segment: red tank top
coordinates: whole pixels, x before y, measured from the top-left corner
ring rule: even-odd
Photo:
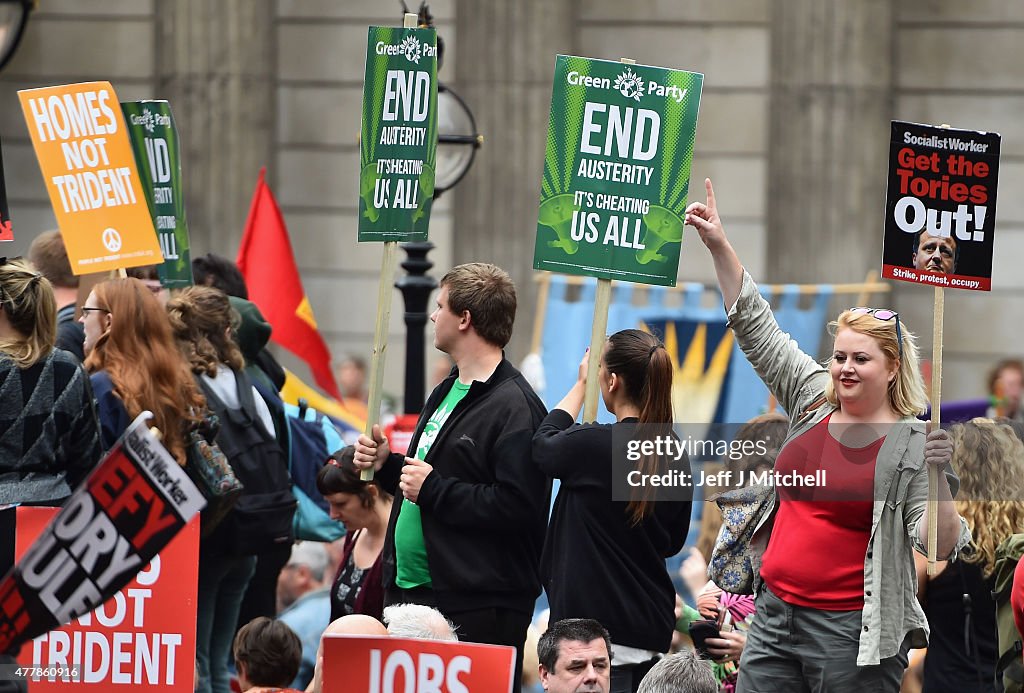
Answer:
[[[763,559],[761,575],[768,588],[787,603],[829,611],[860,610],[864,604],[864,563],[872,525],[874,475],[878,452],[885,438],[881,438],[862,448],[849,448],[833,438],[827,429],[831,415],[816,426],[786,445],[777,457],[776,470],[783,474],[813,475],[820,470],[824,470],[824,485],[816,487],[779,487],[780,503],[767,549]]]

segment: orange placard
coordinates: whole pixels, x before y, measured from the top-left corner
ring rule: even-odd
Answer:
[[[512,689],[516,655],[514,647],[468,643],[385,637],[329,634],[323,637],[324,656],[323,693],[383,693],[393,691],[420,693],[467,693],[479,691],[490,693],[507,693]]]
[[[158,263],[163,261],[156,233],[140,181],[119,101],[109,81],[83,83],[19,91],[18,96],[73,271],[76,275]]]
[[[76,677],[29,676],[29,689],[35,693],[63,691],[78,687],[88,690],[107,691],[129,686],[134,691],[193,691],[195,671],[196,619],[198,568],[199,518],[195,516],[133,580],[102,606],[62,627],[39,636],[23,646],[17,660],[23,667],[36,667],[53,672],[75,667]],[[18,507],[16,523],[16,560],[20,559],[58,511],[50,508]]]

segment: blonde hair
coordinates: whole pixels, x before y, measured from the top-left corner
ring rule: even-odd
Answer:
[[[953,425],[948,432],[954,446],[952,463],[960,478],[960,490],[955,503],[958,513],[964,517],[971,530],[973,553],[964,557],[966,561],[980,565],[985,576],[989,576],[994,568],[996,547],[1009,535],[1024,531],[1024,446],[1011,427],[985,418],[975,418],[968,422]]]
[[[891,320],[881,320],[870,314],[845,310],[836,319],[828,324],[829,332],[834,338],[840,329],[846,328],[873,338],[887,359],[889,364],[897,363],[897,372],[888,389],[889,402],[894,412],[902,416],[916,416],[926,410],[928,403],[924,382],[919,367],[919,353],[915,336],[910,332],[905,323],[901,323],[902,345],[902,358],[897,338],[896,317]],[[840,407],[832,379],[828,378],[825,388],[825,397],[831,406]],[[830,367],[834,358],[834,354],[827,359],[825,366]]]
[[[54,348],[57,329],[57,307],[51,284],[42,274],[33,270],[27,262],[19,258],[11,260],[0,266],[0,307],[18,337],[0,339],[0,351],[6,354],[22,369],[28,368],[47,356]]]

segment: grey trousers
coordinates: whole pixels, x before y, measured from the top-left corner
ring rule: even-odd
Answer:
[[[756,600],[756,610],[740,660],[737,693],[819,693],[874,692],[897,693],[908,659],[906,646],[895,656],[883,660],[879,665],[858,667],[856,663],[861,625],[861,611],[832,612],[790,605],[763,587]]]

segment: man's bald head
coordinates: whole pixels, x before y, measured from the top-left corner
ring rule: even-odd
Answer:
[[[323,635],[332,634],[373,635],[387,636],[388,632],[386,628],[380,621],[369,616],[356,614],[341,617],[328,625]]]
[[[312,693],[322,693],[323,678],[323,656],[324,642],[323,637],[331,634],[344,635],[388,636],[389,634],[385,626],[378,620],[366,615],[354,614],[341,617],[330,623],[325,630],[321,639],[317,654],[313,680],[311,686]]]

